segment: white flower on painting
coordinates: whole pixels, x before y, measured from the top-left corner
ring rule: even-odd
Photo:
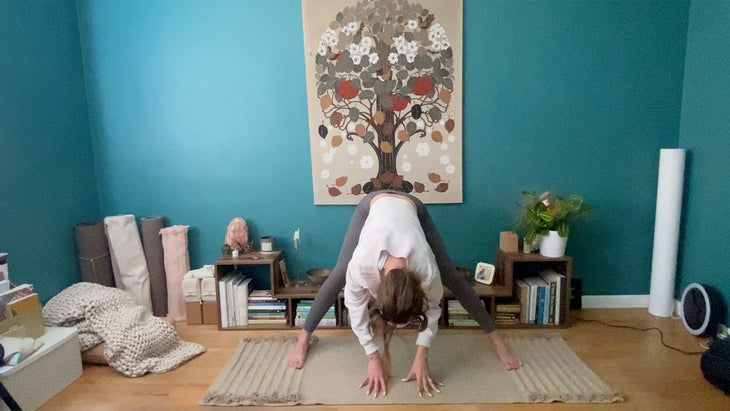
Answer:
[[[369,59],[370,63],[374,65],[375,64],[379,61],[379,57],[377,53],[372,53],[369,55]]]
[[[375,162],[372,156],[367,155],[360,158],[360,167],[363,169],[368,170],[372,168]]]
[[[453,174],[456,170],[455,171],[455,166],[452,164],[450,164],[445,167],[446,174]]]
[[[453,134],[449,134],[447,138],[448,142],[453,142],[457,139],[456,138]]]
[[[439,161],[442,165],[446,165],[450,164],[450,156],[448,155],[442,155],[441,157],[440,155]]]
[[[413,30],[417,29],[418,28],[418,24],[417,20],[413,19],[411,19],[407,21],[406,25],[408,29]]]
[[[429,28],[429,32],[428,37],[431,42],[431,46],[434,51],[439,51],[449,49],[450,45],[445,29],[438,23],[436,23]]]
[[[393,65],[395,65],[398,61],[398,54],[393,52],[391,52],[388,56],[388,61]]]
[[[343,32],[348,35],[351,35],[355,33],[359,30],[360,24],[357,22],[350,22],[343,28]]]
[[[406,172],[410,172],[412,169],[412,164],[409,162],[403,162],[401,166],[402,171]]]
[[[328,179],[330,177],[330,173],[329,170],[325,169],[323,169],[320,174],[320,177],[323,179]]]
[[[334,155],[333,157],[333,152],[327,152],[322,155],[322,161],[327,164],[331,164],[333,161]]]
[[[327,50],[327,46],[333,47],[338,44],[338,37],[336,32],[333,29],[329,28],[322,34],[319,44],[318,49],[318,54],[322,55],[322,56],[326,55]]]
[[[358,150],[357,146],[353,144],[354,145],[349,145],[347,148],[347,153],[351,155],[355,155],[358,151]]]
[[[406,52],[406,48],[407,42],[404,36],[400,36],[394,39],[394,41],[393,45],[394,45],[398,54],[405,54]]]
[[[358,44],[353,43],[348,46],[349,51],[352,57],[354,57],[360,55],[360,45]]]
[[[417,145],[416,149],[416,153],[421,157],[423,157],[427,156],[430,152],[430,147],[427,143],[423,142],[422,142]]]
[[[325,148],[327,147],[327,143],[324,139],[320,139],[322,140],[319,140],[319,145],[321,148]]]
[[[443,142],[440,147],[442,151],[446,151],[448,148],[448,144],[445,142]]]

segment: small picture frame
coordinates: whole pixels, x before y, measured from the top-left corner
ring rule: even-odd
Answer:
[[[476,267],[475,272],[475,281],[488,285],[492,284],[493,279],[495,270],[495,266],[489,263],[479,262]]]

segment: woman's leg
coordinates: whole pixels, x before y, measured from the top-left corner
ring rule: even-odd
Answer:
[[[347,266],[357,245],[363,225],[369,213],[370,205],[370,201],[374,192],[364,198],[357,206],[352,218],[341,247],[336,265],[318,291],[313,302],[304,324],[303,329],[312,334],[329,308],[337,301],[338,295],[345,285]]]
[[[485,305],[476,293],[473,287],[463,276],[458,274],[449,256],[443,241],[424,204],[418,199],[412,195],[408,195],[416,204],[418,216],[426,238],[435,256],[436,262],[439,269],[442,282],[457,298],[462,305],[471,316],[481,327],[485,332],[490,333],[496,329],[496,325],[486,309]]]
[[[345,285],[346,279],[347,266],[357,245],[361,231],[370,209],[370,201],[377,192],[372,192],[362,199],[356,208],[342,244],[336,265],[332,270],[326,281],[322,285],[316,295],[299,336],[296,344],[290,352],[288,363],[290,367],[301,368],[306,360],[310,337],[327,311],[337,300],[339,293]]]

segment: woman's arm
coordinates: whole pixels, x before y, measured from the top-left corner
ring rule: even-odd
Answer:
[[[374,340],[373,336],[370,329],[370,319],[368,311],[368,304],[370,297],[369,292],[365,288],[354,283],[354,281],[347,281],[344,291],[345,300],[345,304],[348,310],[351,328],[357,337],[360,343],[363,347],[367,356],[379,350]]]
[[[426,312],[427,324],[427,328],[419,333],[416,342],[417,345],[430,348],[432,339],[437,335],[438,325],[442,310],[440,304],[443,294],[443,287],[437,274],[433,279],[433,280],[425,291],[428,307]]]

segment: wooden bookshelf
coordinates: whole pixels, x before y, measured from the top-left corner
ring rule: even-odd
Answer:
[[[476,282],[472,279],[468,279],[492,316],[496,314],[496,307],[499,301],[514,301],[516,297],[514,279],[535,274],[541,269],[550,268],[567,277],[567,298],[562,302],[565,313],[569,313],[569,286],[572,275],[573,261],[571,257],[548,258],[535,253],[525,254],[521,252],[509,253],[497,249],[495,253],[495,272],[493,282],[489,285]],[[268,266],[272,297],[286,301],[287,324],[269,324],[222,327],[219,314],[218,330],[290,329],[294,327],[294,320],[296,305],[299,300],[314,299],[320,287],[303,281],[295,282],[284,278],[280,269],[280,262],[284,258],[282,250],[269,253],[254,252],[237,257],[223,256],[214,264],[216,283],[239,265]],[[456,298],[449,289],[444,287],[442,306],[441,326],[448,327],[448,319],[447,302]],[[344,306],[344,297],[341,291],[336,304],[337,326],[344,327],[347,322]],[[566,314],[566,320],[559,325],[549,324],[519,324],[512,326],[499,325],[500,328],[531,328],[565,326],[567,319]],[[216,286],[216,302],[220,304],[219,286]]]

